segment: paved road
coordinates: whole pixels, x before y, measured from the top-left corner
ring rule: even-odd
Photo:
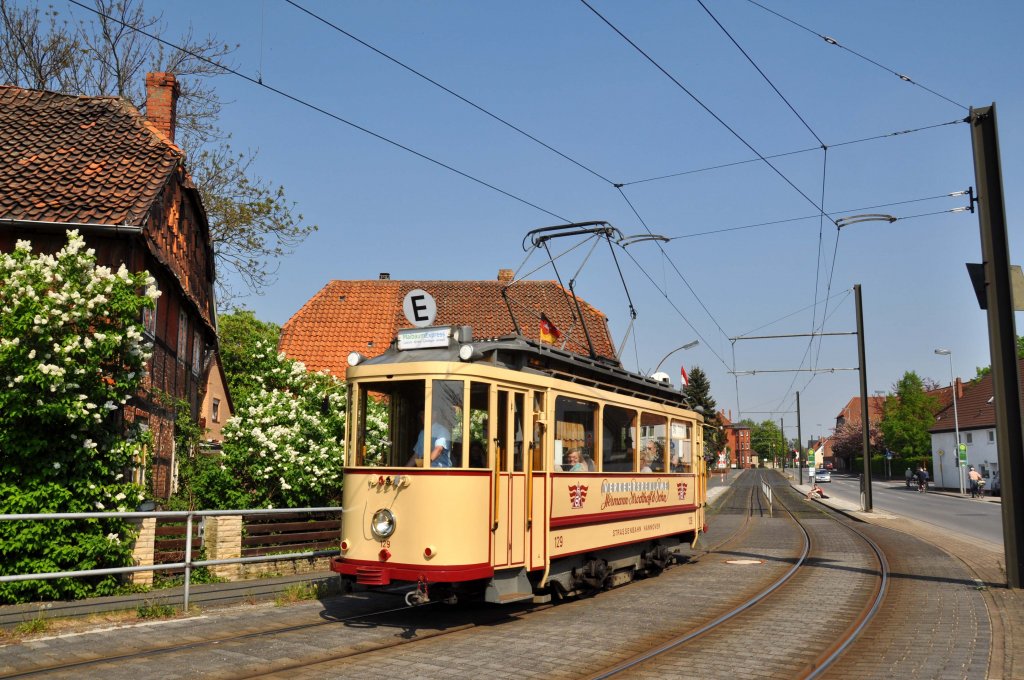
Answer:
[[[977,539],[992,543],[1001,549],[1003,545],[1001,506],[997,499],[986,497],[982,500],[961,496],[957,493],[917,493],[916,488],[907,489],[903,481],[874,481],[872,485],[873,507],[877,510],[924,522],[958,533],[962,532]],[[820,484],[825,492],[842,500],[859,504],[861,495],[858,476],[834,474],[831,483]]]

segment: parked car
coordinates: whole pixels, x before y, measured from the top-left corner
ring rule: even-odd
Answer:
[[[814,482],[831,482],[831,471],[826,469],[817,469],[814,474]]]

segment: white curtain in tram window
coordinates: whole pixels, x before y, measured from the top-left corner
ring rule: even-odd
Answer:
[[[689,433],[689,429],[686,423],[672,421],[671,426],[671,445],[674,452],[678,452],[680,461],[683,465],[690,465],[692,462],[691,443]]]

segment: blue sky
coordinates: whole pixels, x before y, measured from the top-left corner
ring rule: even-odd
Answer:
[[[386,271],[395,279],[488,279],[524,264],[523,238],[527,231],[562,221],[606,220],[627,235],[650,232],[674,238],[666,244],[639,243],[617,253],[637,315],[622,356],[626,368],[649,372],[669,350],[699,337],[700,346],[672,355],[661,369],[677,377],[680,363],[707,371],[719,406],[758,421],[785,417],[789,437],[796,437],[794,391],[801,390],[803,438],[828,433],[840,408],[858,392],[857,373],[767,373],[734,378],[730,371],[857,367],[855,338],[832,336],[808,351],[808,339],[729,341],[736,336],[807,333],[827,312],[826,332],[854,331],[853,284],[863,284],[868,392],[888,391],[907,369],[948,384],[950,363],[933,349],[951,348],[955,374],[966,377],[990,362],[985,315],[978,306],[963,263],[981,261],[977,215],[942,212],[968,204],[966,197],[934,198],[975,185],[969,132],[965,109],[997,103],[1008,217],[1012,226],[1021,209],[1024,71],[1019,43],[1024,2],[883,1],[703,0],[713,19],[697,1],[624,3],[595,0],[591,5],[679,82],[678,86],[581,2],[296,2],[564,153],[588,171],[542,147],[281,0],[149,2],[146,9],[163,13],[173,37],[187,26],[239,46],[230,63],[240,71],[532,203],[532,207],[232,75],[216,80],[226,104],[221,121],[237,148],[259,149],[258,172],[284,188],[317,232],[280,265],[277,283],[263,295],[242,301],[262,319],[283,323],[331,279],[372,279]],[[576,280],[579,294],[609,315],[612,334],[620,344],[630,328],[628,302],[606,245],[591,255]],[[820,205],[828,212],[887,213],[904,219],[853,225],[840,231],[816,216]],[[563,277],[575,275],[587,248],[558,261]],[[813,149],[771,159],[700,172],[692,171],[756,158]],[[1016,231],[1010,231],[1014,262],[1024,261]],[[922,128],[916,132],[852,144],[848,142]],[[869,60],[907,76],[924,87],[905,82]],[[769,85],[714,19],[771,81]],[[520,274],[544,262],[534,253]],[[828,44],[814,33],[831,36],[847,50]],[[530,278],[555,278],[548,267]],[[633,182],[683,172],[672,179]]]

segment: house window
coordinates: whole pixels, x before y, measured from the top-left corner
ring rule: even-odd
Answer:
[[[188,318],[184,310],[179,310],[178,339],[176,353],[177,359],[179,363],[184,363],[187,353],[188,331]]]
[[[192,365],[192,370],[193,374],[198,375],[200,372],[202,360],[202,338],[200,332],[196,330],[193,334]]]
[[[972,438],[973,440],[972,433],[968,432],[969,433],[965,433],[965,441],[968,445],[969,444],[973,443]]]
[[[995,439],[994,432],[994,430],[989,430],[988,433],[988,442],[990,443],[994,443]]]
[[[213,397],[211,405],[211,418],[212,422],[220,422],[220,400]]]

